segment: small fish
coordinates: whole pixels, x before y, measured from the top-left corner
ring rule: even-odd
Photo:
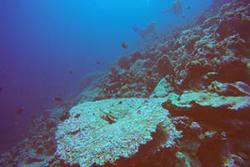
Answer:
[[[127,43],[123,41],[121,44],[121,46],[122,48],[127,49],[128,48],[128,44]]]
[[[101,64],[100,61],[96,61],[96,64],[99,65]]]
[[[19,115],[23,113],[24,112],[24,108],[22,107],[20,107],[16,109],[16,115]]]
[[[74,71],[70,70],[67,72],[71,75],[74,73],[72,72]]]
[[[59,102],[60,103],[64,101],[62,97],[58,96],[54,96],[56,97],[53,97],[53,101],[55,102]]]
[[[189,6],[186,7],[187,10],[190,10],[191,8],[190,4]]]

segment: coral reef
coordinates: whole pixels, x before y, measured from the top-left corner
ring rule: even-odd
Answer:
[[[250,112],[250,34],[248,30],[250,26],[250,4],[248,0],[218,0],[193,24],[177,29],[155,45],[142,52],[136,52],[122,58],[105,74],[86,76],[82,83],[82,88],[77,96],[69,102],[66,107],[58,109],[49,117],[36,119],[30,136],[8,152],[1,155],[0,166],[48,166],[52,167],[65,166],[119,166],[123,167],[132,166],[172,167],[193,166],[197,167],[202,166],[208,167],[221,166],[239,166],[246,167],[250,165]]]

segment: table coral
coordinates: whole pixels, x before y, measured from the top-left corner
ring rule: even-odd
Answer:
[[[169,118],[169,114],[167,110],[163,109],[161,105],[167,98],[154,98],[150,99],[136,98],[129,98],[127,99],[112,99],[93,102],[88,102],[75,106],[69,111],[70,117],[62,123],[58,125],[56,134],[57,146],[57,150],[56,154],[62,159],[71,164],[78,163],[82,166],[90,166],[94,164],[103,165],[108,162],[113,162],[121,157],[127,158],[137,153],[140,145],[144,145],[152,139],[151,133],[156,132],[157,126],[165,135],[165,141],[158,145],[155,149],[162,147],[170,147],[174,145],[176,138],[180,137],[180,132],[176,130],[173,124]]]

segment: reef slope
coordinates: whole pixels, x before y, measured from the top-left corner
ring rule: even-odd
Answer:
[[[89,76],[85,80],[84,88],[64,109],[54,110],[53,116],[43,115],[34,121],[34,126],[29,137],[13,148],[8,152],[1,155],[0,162],[1,166],[48,166],[52,167],[63,166],[127,166],[171,167],[198,166],[211,167],[217,166],[228,167],[239,166],[245,167],[250,166],[250,112],[250,30],[250,3],[246,0],[239,1],[233,0],[227,0],[227,4],[222,1],[215,1],[211,8],[202,15],[194,24],[181,28],[170,34],[153,46],[142,52],[137,52],[122,58],[105,74],[98,78]]]

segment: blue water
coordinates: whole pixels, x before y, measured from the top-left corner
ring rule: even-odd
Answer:
[[[121,57],[138,49],[144,48],[145,41],[131,29],[134,25],[143,28],[153,22],[156,24],[156,31],[159,36],[172,30],[178,26],[191,23],[210,5],[212,0],[182,0],[183,8],[183,17],[170,12],[165,14],[163,11],[171,7],[174,0],[88,0],[76,0],[72,1],[66,0],[0,0],[0,86],[2,90],[0,93],[0,107],[1,111],[0,124],[0,149],[1,151],[11,146],[23,138],[29,128],[29,125],[34,115],[38,115],[50,108],[55,107],[51,99],[55,96],[61,96],[66,99],[75,95],[79,89],[81,79],[88,73],[98,71],[105,71]],[[20,107],[24,107],[24,112],[20,115],[16,115],[15,110]],[[128,49],[123,49],[120,45],[123,40],[128,44]],[[186,9],[189,5],[192,9]]]

